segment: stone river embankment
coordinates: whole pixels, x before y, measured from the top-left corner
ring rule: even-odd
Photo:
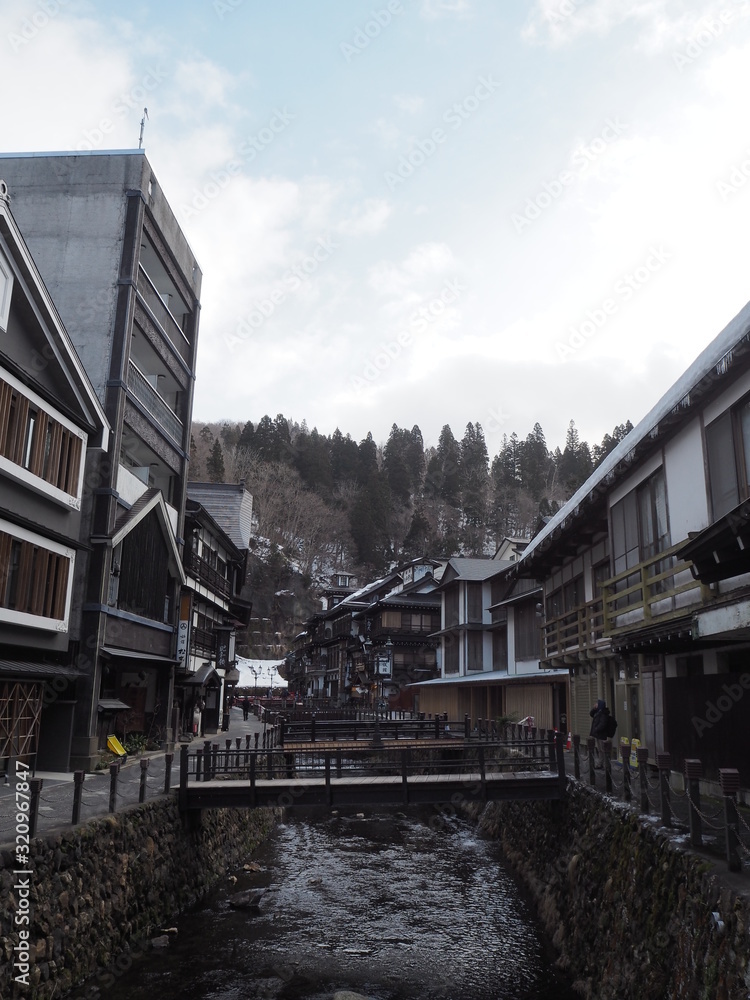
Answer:
[[[89,976],[101,972],[86,993],[90,999],[107,996],[107,985],[130,966],[130,956],[146,948],[175,915],[201,898],[229,868],[242,860],[266,837],[281,813],[277,810],[220,810],[182,817],[175,796],[160,798],[98,820],[32,840],[28,870],[21,869],[11,848],[0,851],[0,1000],[51,1000]]]
[[[685,844],[623,806],[600,795],[578,782],[570,782],[566,801],[555,803],[490,803],[485,807],[468,809],[484,832],[500,841],[505,855],[533,893],[543,927],[559,956],[558,965],[575,979],[575,988],[589,1000],[746,1000],[750,995],[750,881],[747,874],[730,875],[723,863],[715,863],[685,849]]]
[[[500,842],[507,858],[533,894],[543,927],[558,956],[558,963],[575,981],[576,989],[588,1000],[744,1000],[750,996],[750,883],[747,874],[729,875],[724,866],[686,850],[684,844],[620,804],[604,798],[580,782],[570,781],[566,801],[551,803],[495,803],[466,809],[484,832]],[[182,816],[173,797],[165,797],[77,827],[33,840],[28,871],[20,871],[11,848],[0,851],[0,1000],[51,1000],[96,973],[86,984],[86,1000],[107,996],[107,989],[177,914],[201,899],[232,866],[239,864],[266,837],[281,814],[279,810],[219,810]],[[24,957],[29,971],[23,978]]]

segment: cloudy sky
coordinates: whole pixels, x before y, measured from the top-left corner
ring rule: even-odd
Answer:
[[[491,456],[507,432],[525,437],[538,419],[550,446],[562,445],[570,419],[592,444],[625,419],[638,420],[750,297],[750,2],[743,0],[170,0],[121,4],[90,0],[3,0],[0,70],[3,151],[136,148],[145,106],[145,150],[204,271],[195,419],[243,421],[280,413],[321,430],[386,441],[391,425],[420,427],[429,445],[447,422],[460,438],[469,420],[483,425]]]

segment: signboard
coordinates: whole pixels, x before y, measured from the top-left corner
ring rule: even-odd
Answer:
[[[230,628],[218,628],[215,630],[216,638],[216,665],[219,670],[227,668],[230,663],[230,644],[233,634]]]
[[[180,619],[178,625],[177,638],[176,657],[179,662],[177,667],[186,668],[190,636],[191,600],[191,595],[187,594],[182,594],[180,602]]]

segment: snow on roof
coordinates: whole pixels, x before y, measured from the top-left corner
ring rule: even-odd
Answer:
[[[519,562],[524,562],[547,536],[551,534],[575,509],[617,466],[643,439],[653,431],[664,418],[689,400],[691,390],[714,369],[721,375],[732,364],[732,351],[750,333],[750,303],[748,303],[704,350],[648,413],[603,461],[578,490],[548,522],[545,526],[531,541],[520,557]]]

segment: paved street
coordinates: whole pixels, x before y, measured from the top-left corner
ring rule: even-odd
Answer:
[[[74,773],[37,772],[36,777],[43,779],[37,825],[37,835],[71,825],[74,789]],[[120,769],[117,794],[117,810],[139,802],[141,760],[148,760],[146,799],[163,794],[165,777],[165,753],[157,751],[129,759]],[[86,774],[83,787],[81,814],[81,822],[109,812],[110,774],[108,769]],[[0,846],[13,843],[17,829],[15,788],[12,783],[0,784]],[[245,734],[262,733],[264,726],[252,715],[244,722],[241,708],[232,708],[229,731],[206,737],[223,747],[225,739],[241,737],[243,747]],[[171,783],[174,787],[179,781],[179,760],[180,744],[176,748],[172,768]],[[201,747],[203,740],[193,740],[194,745]]]

